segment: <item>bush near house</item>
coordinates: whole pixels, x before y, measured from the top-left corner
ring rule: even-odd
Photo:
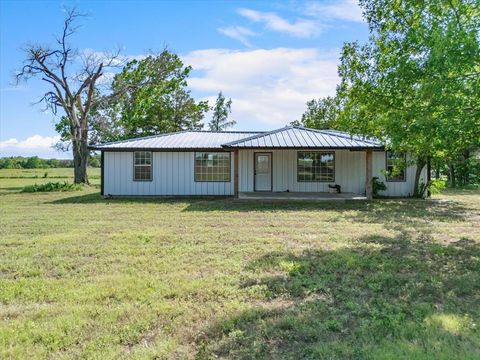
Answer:
[[[25,186],[22,190],[22,192],[31,192],[29,193],[38,192],[62,191],[76,191],[83,190],[83,185],[70,183],[66,182],[61,183],[59,182],[50,182],[41,184],[37,184]]]

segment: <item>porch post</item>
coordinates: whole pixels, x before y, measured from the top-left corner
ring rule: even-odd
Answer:
[[[372,200],[372,150],[367,150],[366,153],[366,196],[367,200]]]
[[[238,149],[234,149],[234,194],[235,198],[238,198],[239,192],[238,169],[239,157],[238,155],[239,151]]]

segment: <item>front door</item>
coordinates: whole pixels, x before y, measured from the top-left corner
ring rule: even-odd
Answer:
[[[254,191],[272,191],[272,153],[254,153]]]

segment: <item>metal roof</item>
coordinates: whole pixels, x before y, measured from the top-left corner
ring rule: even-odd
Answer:
[[[272,131],[254,135],[224,144],[224,147],[233,148],[267,148],[271,149],[280,148],[327,148],[332,149],[336,148],[347,149],[362,149],[367,148],[378,149],[382,149],[383,145],[377,140],[373,139],[369,139],[334,130],[320,130],[312,129],[296,126],[288,126],[283,128]]]
[[[222,149],[223,144],[254,135],[260,134],[260,132],[223,131],[221,132],[199,131],[191,130],[193,131],[184,131],[139,138],[101,144],[92,146],[91,149],[98,150],[133,149]]]
[[[369,148],[376,149],[383,149],[383,145],[378,140],[365,138],[334,130],[318,130],[295,126],[289,126],[268,132],[226,131],[222,132],[202,131],[183,131],[121,141],[107,143],[91,146],[92,150],[127,150],[142,149],[153,150],[157,149],[172,150],[249,148],[262,149],[295,148],[361,149]]]

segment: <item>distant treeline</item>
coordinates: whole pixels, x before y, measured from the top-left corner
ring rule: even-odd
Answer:
[[[74,168],[73,160],[69,159],[42,159],[37,156],[29,157],[24,157],[18,156],[16,157],[6,157],[0,158],[0,169],[25,169],[48,168]],[[88,165],[92,167],[100,167],[100,155],[89,156]]]

